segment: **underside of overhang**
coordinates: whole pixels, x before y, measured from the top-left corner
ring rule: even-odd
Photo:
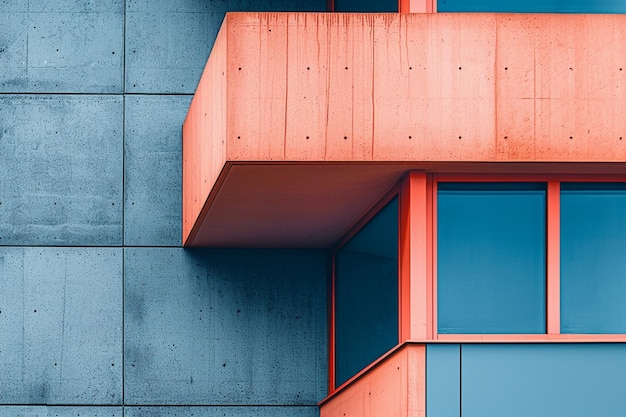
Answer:
[[[477,174],[558,176],[575,178],[586,175],[610,178],[626,174],[626,163],[452,163],[446,162],[382,163],[245,163],[237,162],[226,165],[207,200],[186,245],[191,246],[228,247],[331,248],[364,215],[383,197],[395,187],[407,172],[414,170],[432,173]]]

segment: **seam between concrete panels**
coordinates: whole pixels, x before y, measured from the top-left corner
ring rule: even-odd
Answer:
[[[317,404],[129,404],[123,406],[126,408],[141,408],[139,407],[148,408],[205,408],[209,407],[216,408],[315,408],[319,408]]]
[[[125,187],[125,174],[126,170],[125,163],[126,135],[126,52],[127,38],[126,34],[127,16],[127,0],[123,0],[123,39],[122,86],[122,103],[123,108],[122,123],[122,237],[122,258],[121,262],[122,270],[122,292],[121,321],[122,319],[121,336],[122,372],[121,379],[121,405],[125,406],[125,312],[125,260],[126,256],[125,241],[125,204],[126,200]],[[123,406],[121,412],[123,417],[125,416],[125,409]]]
[[[189,96],[193,97],[195,93],[161,93],[145,92],[123,93],[115,92],[117,93],[101,92],[48,92],[44,91],[40,92],[34,92],[4,91],[0,92],[0,96],[10,96],[8,95],[17,96],[119,96],[123,97],[130,96]]]

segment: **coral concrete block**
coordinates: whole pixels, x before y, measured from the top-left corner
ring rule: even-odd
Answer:
[[[121,404],[122,393],[122,250],[110,248],[0,248],[0,335],[0,370],[0,404]]]
[[[118,0],[107,0],[96,2],[69,1],[31,2],[11,2],[0,9],[0,92],[81,93],[113,93],[122,91],[123,73],[123,29],[124,23],[123,2]]]
[[[122,238],[122,102],[121,97],[82,95],[20,96],[6,95],[0,97],[0,195],[0,245],[120,245]]]
[[[498,160],[547,161],[626,161],[626,120],[622,116],[626,107],[626,30],[623,15],[498,15],[498,64],[496,74],[498,96],[497,141]]]
[[[320,404],[320,417],[329,417],[358,416],[367,417],[398,417],[402,416],[421,417],[426,417],[425,389],[426,349],[424,345],[415,345],[409,344],[399,348],[384,359],[374,365],[349,384]]]
[[[326,259],[324,251],[192,250],[157,248],[127,248],[125,255],[125,404],[191,404],[314,405],[326,392]]]
[[[181,244],[181,130],[181,126],[191,98],[187,96],[141,96],[126,98],[125,112],[124,173],[125,182],[124,231],[124,245],[163,245],[176,246]]]
[[[216,221],[224,205],[236,211],[250,190],[229,188],[235,172],[252,182],[274,169],[275,184],[256,192],[272,197],[273,207],[289,207],[303,219],[305,203],[301,196],[283,192],[306,181],[304,174],[286,176],[281,172],[287,162],[305,173],[313,163],[331,171],[341,163],[370,173],[372,164],[395,166],[400,176],[409,169],[428,170],[437,162],[441,171],[456,163],[613,162],[626,162],[626,20],[626,15],[423,14],[229,13],[225,19],[183,127],[183,241],[185,245],[241,245],[252,240],[261,245],[304,245],[330,245],[314,233],[291,236],[279,243],[270,233],[235,233],[236,225]],[[359,190],[355,183],[353,193],[369,203],[361,205],[335,199],[338,212],[353,211],[352,220],[367,211],[381,194]],[[335,184],[320,182],[311,189],[323,195],[315,203],[321,216],[306,217],[316,230],[323,230],[321,214]],[[288,219],[263,210],[253,210],[246,220],[258,224],[279,224],[287,230],[294,230]]]

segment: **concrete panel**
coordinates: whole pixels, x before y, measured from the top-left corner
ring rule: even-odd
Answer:
[[[91,2],[83,0],[63,1],[57,0],[48,2],[11,2],[10,6],[0,8],[0,92],[40,92],[47,93],[78,92],[83,93],[110,92],[121,92],[123,80],[123,41],[124,25],[123,2],[118,0]]]
[[[326,393],[327,370],[326,363],[326,307],[327,259],[324,251],[264,250],[184,250],[180,248],[128,248],[125,254],[125,404],[188,404],[315,405]]]
[[[234,407],[236,406],[200,407],[168,407],[125,407],[125,417],[185,417],[189,416],[200,417],[221,417],[225,416],[234,417],[247,417],[251,416],[262,417],[315,417],[319,416],[318,408],[313,406],[308,407],[296,406],[266,406],[262,407],[248,406]]]
[[[0,406],[0,415],[4,417],[122,417],[122,407],[113,407],[115,406],[105,407],[75,406]]]
[[[143,0],[129,0],[127,4],[126,39],[126,92],[193,94],[226,11],[324,11],[326,7],[326,0],[310,0],[299,2],[294,2],[287,0],[244,0],[212,2],[196,0],[189,0],[173,2],[166,0],[151,1]]]
[[[181,127],[191,100],[189,96],[169,96],[151,97],[127,97],[125,109],[125,170],[124,245],[166,245],[181,246],[181,172],[182,168],[181,151]]]
[[[122,250],[110,248],[0,248],[0,353],[0,388],[0,404],[118,404],[122,401]]]
[[[122,99],[111,96],[18,96],[0,96],[0,197],[0,245],[116,245],[121,243],[122,213]]]
[[[460,344],[428,344],[426,351],[426,404],[428,417],[460,417],[461,403],[461,391],[460,376],[461,367]]]

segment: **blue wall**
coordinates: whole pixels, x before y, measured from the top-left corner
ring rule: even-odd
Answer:
[[[324,10],[326,1],[312,0],[295,4],[289,1],[129,0],[7,0],[0,3],[0,416],[100,416],[246,416],[316,416],[316,403],[326,394],[326,252],[311,250],[182,250],[181,242],[181,124],[226,10]]]
[[[626,398],[623,394],[623,388],[626,383],[626,346],[622,344],[567,343],[563,344],[496,344],[431,344],[427,346],[427,417],[524,417],[528,416],[545,417],[561,416],[582,417],[593,415],[613,417],[626,415]]]

